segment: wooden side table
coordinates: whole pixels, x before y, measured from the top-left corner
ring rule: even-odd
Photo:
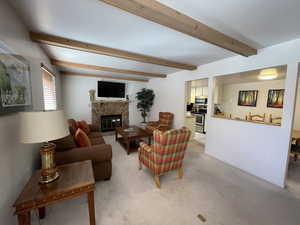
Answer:
[[[38,209],[40,218],[44,218],[45,214],[45,207],[51,205],[61,202],[65,200],[77,197],[84,194],[87,194],[88,202],[88,207],[90,219],[90,225],[96,225],[95,216],[94,199],[95,181],[91,161],[83,161],[64,165],[57,167],[60,174],[59,179],[49,184],[39,184],[40,171],[35,172],[27,183],[14,205],[16,209],[15,213],[18,217],[19,225],[30,225],[30,211],[34,209]]]

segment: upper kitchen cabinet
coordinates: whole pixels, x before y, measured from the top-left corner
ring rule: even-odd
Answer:
[[[188,81],[187,90],[188,88],[187,92],[190,97],[190,98],[188,101],[192,103],[195,103],[195,98],[198,97],[207,97],[208,95],[208,79],[201,79],[203,80],[198,80]]]
[[[207,86],[202,88],[202,94],[203,92],[202,96],[207,97],[208,97],[208,87]]]

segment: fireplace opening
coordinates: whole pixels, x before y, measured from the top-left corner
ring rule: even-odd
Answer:
[[[104,132],[110,131],[114,131],[116,127],[122,126],[122,115],[103,115],[105,116],[101,116],[101,131]]]

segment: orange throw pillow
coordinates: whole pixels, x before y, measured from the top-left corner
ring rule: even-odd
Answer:
[[[87,134],[88,134],[92,131],[90,131],[90,127],[89,126],[85,120],[81,120],[77,122],[79,128],[85,132]]]
[[[85,132],[79,128],[78,128],[75,135],[75,140],[78,146],[81,147],[91,147],[91,143],[89,138]]]

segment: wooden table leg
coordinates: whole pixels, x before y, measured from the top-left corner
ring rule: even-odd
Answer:
[[[131,140],[127,139],[126,144],[127,155],[131,154],[130,153],[130,141]]]
[[[118,138],[118,133],[116,129],[115,134],[115,139],[117,142]]]
[[[92,192],[94,191],[90,192],[86,195],[88,195],[88,201],[89,213],[90,221],[90,225],[96,225],[95,213],[94,200],[94,192]]]
[[[39,213],[39,217],[40,219],[44,219],[46,215],[46,211],[45,207],[40,207],[42,208],[38,208]]]
[[[31,220],[30,211],[22,214],[18,214],[17,217],[18,215],[18,221],[19,225],[29,225],[31,224]]]

